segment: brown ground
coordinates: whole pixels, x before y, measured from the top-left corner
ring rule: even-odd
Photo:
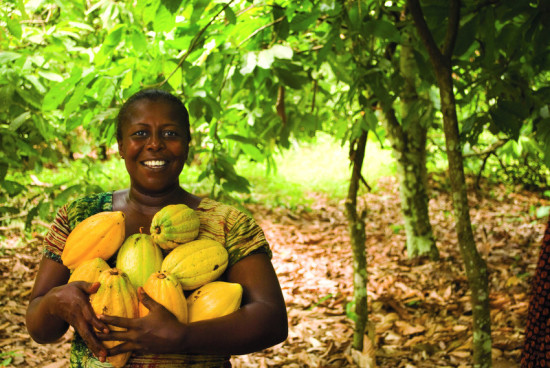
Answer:
[[[404,237],[396,185],[393,179],[384,179],[379,184],[381,191],[361,197],[360,204],[368,209],[367,239],[369,283],[368,288],[370,319],[376,331],[376,362],[378,367],[471,367],[471,310],[467,285],[454,232],[451,201],[448,195],[434,191],[430,206],[433,226],[441,256],[441,262],[414,262],[407,259],[404,249]],[[291,211],[286,209],[268,209],[258,205],[249,207],[264,230],[274,252],[273,260],[281,282],[288,308],[290,330],[288,339],[282,344],[255,354],[233,358],[234,367],[353,367],[350,350],[353,325],[346,315],[346,306],[352,296],[352,263],[346,219],[343,215],[343,203],[333,203],[320,196],[311,196],[316,199],[309,209]],[[491,187],[483,194],[472,193],[470,198],[471,214],[477,245],[489,264],[493,331],[493,354],[495,367],[516,367],[520,353],[528,301],[529,281],[534,271],[546,219],[536,219],[533,210],[549,203],[539,195],[523,191],[510,192],[500,187]],[[0,246],[0,271],[3,280],[0,287],[0,368],[5,358],[7,367],[66,367],[70,332],[59,343],[44,346],[31,341],[25,329],[24,314],[39,259],[41,235],[22,242],[12,235],[14,229],[0,228],[7,237]]]

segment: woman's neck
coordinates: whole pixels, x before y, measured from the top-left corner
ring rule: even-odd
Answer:
[[[155,212],[167,205],[172,204],[189,202],[189,198],[193,196],[178,185],[170,189],[159,193],[147,193],[139,190],[139,188],[134,187],[130,187],[125,194],[124,199],[127,205],[134,208],[143,213]]]

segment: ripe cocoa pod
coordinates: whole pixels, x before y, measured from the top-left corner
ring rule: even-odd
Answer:
[[[136,289],[140,286],[143,286],[151,274],[160,271],[163,258],[162,251],[153,241],[151,236],[147,234],[133,234],[126,239],[120,248],[117,255],[116,267],[126,273]]]
[[[89,259],[100,258],[107,260],[117,251],[124,241],[125,235],[125,220],[123,212],[118,211],[112,212],[101,212],[91,216],[79,223],[71,232],[67,238],[63,252],[61,257],[64,265],[73,271],[81,263]]]
[[[156,213],[152,220],[150,232],[154,242],[159,245],[162,249],[169,250],[176,248],[178,245],[186,243],[197,238],[199,232],[200,222],[198,215],[194,210],[183,204],[167,205]]]
[[[144,291],[154,300],[163,306],[176,316],[179,322],[183,323],[187,323],[188,316],[187,309],[187,302],[181,286],[176,277],[166,272],[155,272],[148,278],[143,287]],[[139,311],[140,317],[146,316],[149,312],[146,306],[139,302]]]
[[[126,274],[120,270],[112,268],[102,272],[99,278],[100,286],[96,293],[90,296],[90,302],[94,312],[98,315],[102,314],[107,315],[130,318],[138,318],[139,316],[137,292]],[[113,356],[107,357],[107,361],[116,368],[122,368],[131,356],[131,352],[120,354]],[[120,341],[103,341],[104,346],[109,349],[121,343]],[[108,327],[114,331],[124,331],[124,328],[113,326]]]
[[[199,239],[179,246],[171,251],[165,258],[162,264],[161,269],[176,276],[184,290],[193,290],[207,283],[215,280],[223,274],[228,264],[228,254],[226,249],[220,243],[210,239]]]
[[[97,282],[99,278],[101,272],[110,268],[106,261],[101,258],[97,257],[97,258],[87,260],[81,263],[72,273],[68,281],[68,282],[79,281],[85,281],[91,283]]]
[[[209,319],[225,316],[239,309],[241,303],[243,290],[241,284],[219,281],[215,281],[204,285],[196,290],[187,298],[188,308],[188,317],[189,323]]]

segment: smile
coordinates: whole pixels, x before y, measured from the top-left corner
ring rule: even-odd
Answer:
[[[167,165],[167,161],[161,160],[152,160],[148,161],[143,161],[142,164],[150,168],[161,168]]]

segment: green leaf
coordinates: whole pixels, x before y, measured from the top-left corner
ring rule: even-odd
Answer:
[[[10,125],[10,130],[15,131],[24,123],[30,118],[31,114],[29,111],[27,111],[21,114],[12,121]]]
[[[139,54],[146,52],[147,48],[147,39],[145,35],[140,31],[137,29],[133,29],[131,37],[131,41],[135,51]]]
[[[395,25],[387,21],[383,20],[370,20],[365,23],[365,35],[369,38],[373,36],[382,39],[392,42],[401,43],[401,36],[399,31]]]
[[[190,22],[193,23],[198,22],[207,6],[210,4],[210,0],[198,0],[192,3],[192,13],[190,17]]]
[[[171,87],[175,90],[181,89],[183,78],[181,70],[178,66],[178,64],[172,61],[165,61],[163,65],[163,74],[165,78],[169,77],[171,73],[172,74],[168,82]]]
[[[80,78],[82,74],[82,69],[75,67],[72,71],[71,76],[67,79],[60,83],[53,85],[50,89],[46,94],[42,103],[42,109],[45,111],[50,111],[56,109],[63,101],[72,90],[77,82]]]
[[[68,202],[71,197],[76,194],[77,194],[82,191],[82,185],[80,184],[76,184],[67,188],[55,197],[54,201],[54,205],[57,206],[61,206]]]
[[[253,159],[258,162],[263,162],[265,158],[265,157],[262,153],[256,146],[249,144],[244,144],[240,145],[240,147],[245,153]]]
[[[114,27],[109,33],[103,43],[106,47],[113,48],[114,48],[119,45],[126,29],[126,25],[124,24],[119,24]]]
[[[303,85],[309,82],[309,78],[305,72],[298,67],[290,65],[283,66],[274,67],[274,71],[278,78],[286,85],[294,89],[301,89]]]
[[[60,74],[52,72],[41,70],[39,70],[38,73],[39,75],[48,80],[55,82],[61,82],[65,79]]]
[[[17,195],[18,195],[24,191],[26,191],[26,187],[25,186],[13,181],[9,180],[4,180],[2,184],[3,189],[7,192],[9,196],[13,197]]]
[[[68,101],[65,105],[63,113],[64,117],[67,118],[78,108],[83,101],[83,98],[86,93],[88,89],[88,85],[95,76],[94,74],[90,73],[79,82],[71,96]]]
[[[29,230],[32,224],[32,220],[38,215],[39,207],[40,206],[36,206],[29,210],[29,211],[27,214],[25,221],[25,229],[28,230]]]
[[[22,35],[22,28],[20,23],[18,19],[16,19],[8,18],[7,20],[6,18],[7,26],[7,27],[11,34],[18,39],[21,39]]]
[[[460,31],[457,36],[455,47],[453,52],[456,56],[460,56],[464,54],[472,45],[476,40],[476,34],[478,30],[479,22],[477,15],[465,24],[460,27]],[[494,33],[494,30],[491,32]]]
[[[317,20],[319,13],[318,9],[312,12],[304,13],[299,13],[295,15],[290,23],[290,29],[296,32],[300,32],[305,31],[309,29],[314,25]]]
[[[236,24],[236,16],[232,9],[230,7],[226,7],[224,12],[227,20],[230,24]]]
[[[0,52],[0,65],[4,65],[11,61],[18,59],[22,56],[21,54],[14,52],[7,51],[4,51]]]
[[[4,180],[7,174],[9,166],[6,164],[0,164],[0,182],[1,184]]]
[[[153,23],[153,27],[154,31],[158,33],[165,32],[169,31],[174,28],[175,24],[175,14],[171,13],[162,3],[157,9]]]
[[[182,0],[161,0],[161,3],[170,13],[175,15],[177,12],[182,2]]]
[[[493,122],[498,129],[506,134],[514,140],[518,140],[523,120],[526,115],[523,107],[520,102],[506,101],[501,101],[489,111]]]
[[[241,135],[235,134],[229,134],[224,137],[226,139],[230,139],[239,142],[249,144],[255,144],[256,142],[256,140]]]

